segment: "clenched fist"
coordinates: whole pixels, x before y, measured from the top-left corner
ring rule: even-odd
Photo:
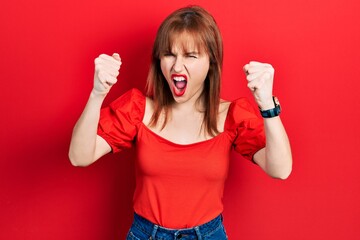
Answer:
[[[101,95],[105,96],[110,90],[113,85],[117,82],[117,77],[119,74],[120,67],[122,63],[119,54],[115,53],[111,56],[104,54],[102,54],[98,57],[95,60],[95,71],[94,80],[93,93],[97,95]]]
[[[274,74],[274,68],[270,64],[251,61],[250,63],[245,65],[243,68],[245,72],[248,83],[247,86],[252,92],[257,103],[259,107],[263,110],[274,108],[274,104],[272,98],[272,94]]]

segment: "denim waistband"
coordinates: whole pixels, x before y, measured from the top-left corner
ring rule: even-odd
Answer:
[[[197,237],[197,239],[202,239],[201,235],[202,236],[209,234],[217,229],[222,226],[223,219],[221,214],[212,220],[204,224],[190,228],[176,229],[171,229],[160,226],[153,223],[139,215],[134,212],[134,221],[133,223],[135,226],[146,234],[151,235],[154,239],[156,235],[163,235],[161,236],[167,235],[172,236],[179,239],[185,235],[192,235]]]

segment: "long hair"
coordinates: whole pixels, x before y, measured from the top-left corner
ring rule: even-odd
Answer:
[[[205,107],[204,112],[203,124],[204,128],[209,135],[214,136],[219,133],[217,126],[220,98],[221,75],[223,59],[223,48],[221,35],[217,25],[213,17],[204,9],[198,6],[190,6],[176,10],[163,21],[158,30],[152,52],[152,58],[146,86],[147,96],[153,99],[154,105],[154,111],[150,122],[150,126],[155,126],[159,119],[160,113],[164,110],[165,116],[162,128],[165,127],[168,117],[170,106],[174,101],[171,91],[160,67],[160,58],[166,53],[171,52],[174,36],[179,35],[184,32],[193,37],[195,44],[206,52],[209,57],[210,63],[209,70],[204,83],[204,89],[198,100],[202,99]]]

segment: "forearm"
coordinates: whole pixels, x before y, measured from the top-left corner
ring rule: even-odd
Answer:
[[[291,172],[292,168],[292,157],[291,150],[288,137],[286,133],[285,129],[281,121],[280,117],[274,117],[272,118],[265,118],[264,121],[265,130],[266,138],[266,144],[263,168],[265,172],[271,176],[278,178],[285,179],[288,177]]]
[[[69,153],[69,157],[72,164],[76,166],[85,166],[90,164],[96,160],[95,157],[96,144],[97,134],[97,128],[100,116],[100,111],[104,98],[104,96],[97,95],[92,92],[89,98],[85,108],[75,126],[73,130],[70,146]]]
[[[275,117],[270,115],[264,118],[264,122],[266,138],[266,147],[260,150],[253,156],[253,160],[269,175],[276,178],[286,179],[292,171],[292,159],[289,141],[285,130],[279,116],[275,115]],[[277,108],[279,104],[273,96],[272,92],[274,76],[274,69],[270,64],[251,61],[250,63],[245,65],[243,69],[244,69],[248,83],[248,87],[253,93],[255,100],[262,111],[271,110],[269,109]]]
[[[92,163],[102,156],[111,151],[110,145],[103,139],[97,135],[97,129],[99,121],[101,107],[104,99],[112,87],[117,81],[117,77],[119,73],[121,62],[119,54],[115,53],[111,56],[102,54],[95,59],[95,64],[94,85],[91,93],[85,108],[74,128],[69,151],[69,157],[72,164],[76,166],[86,166]]]

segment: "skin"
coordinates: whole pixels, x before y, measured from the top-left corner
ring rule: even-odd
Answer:
[[[171,116],[165,128],[161,130],[162,123],[161,118],[157,125],[150,129],[160,136],[178,144],[188,144],[211,139],[200,127],[202,122],[201,101],[196,101],[202,92],[205,78],[209,68],[209,57],[194,46],[189,40],[189,36],[183,35],[175,41],[171,52],[161,57],[161,69],[170,87],[173,91],[172,73],[186,75],[188,81],[185,93],[179,97],[173,92],[175,102],[171,109]],[[74,128],[69,151],[69,157],[72,164],[76,166],[87,166],[112,150],[104,139],[97,135],[97,127],[99,120],[101,106],[105,97],[117,80],[121,64],[121,60],[118,54],[109,55],[101,54],[95,61],[95,68],[94,85],[85,108]],[[254,160],[267,174],[275,178],[286,179],[292,171],[292,159],[289,141],[281,120],[279,116],[274,118],[264,119],[266,138],[266,147],[255,153]],[[272,97],[274,70],[270,64],[251,61],[243,67],[248,83],[248,88],[252,91],[255,101],[262,110],[274,108]],[[227,111],[230,103],[222,101],[219,110],[219,130],[222,131]],[[143,123],[148,125],[153,112],[153,104],[151,99],[147,98]],[[183,41],[190,42],[185,51],[183,48]]]
[[[203,119],[203,115],[200,110],[204,108],[201,102],[197,101],[203,90],[204,86],[204,82],[208,72],[210,63],[208,55],[204,52],[196,48],[194,43],[190,37],[184,32],[174,42],[171,52],[161,56],[160,61],[161,70],[167,81],[173,94],[175,102],[172,106],[170,118],[165,127],[161,130],[162,122],[162,118],[156,127],[150,129],[157,134],[173,142],[180,144],[188,144],[206,140],[211,138],[201,127]],[[187,84],[186,89],[183,95],[179,96],[175,93],[177,91],[174,86],[173,77],[175,75],[184,76],[187,80]],[[151,98],[146,101],[149,103],[145,113],[150,118],[153,111],[151,102]],[[184,43],[186,43],[186,49],[183,49]],[[145,117],[145,122],[148,118]]]
[[[266,138],[266,147],[258,151],[253,157],[255,162],[269,175],[275,178],[285,179],[290,175],[292,168],[292,155],[289,140],[284,127],[279,116],[271,118],[265,118],[264,122]],[[270,64],[252,61],[243,67],[248,83],[247,87],[251,90],[255,100],[259,107],[263,110],[274,108],[274,104],[272,98],[273,95],[274,69]]]
[[[208,72],[210,64],[209,56],[207,55],[205,51],[201,51],[197,49],[193,40],[188,34],[183,33],[174,40],[171,52],[161,56],[160,61],[161,70],[169,85],[176,103],[174,107],[185,102],[189,101],[193,102],[197,100],[203,91],[204,82]],[[187,80],[187,87],[185,93],[180,97],[176,95],[172,75],[183,75]],[[186,49],[182,49],[185,44]]]

